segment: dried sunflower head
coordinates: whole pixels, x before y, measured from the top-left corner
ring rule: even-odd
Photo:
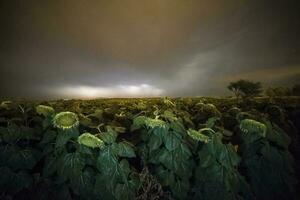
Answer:
[[[77,127],[79,124],[79,120],[76,114],[72,112],[68,112],[69,111],[65,112],[61,112],[55,115],[55,116],[53,120],[53,125],[58,128],[65,130],[65,129],[69,129]]]
[[[197,141],[200,141],[206,143],[210,142],[211,138],[210,140],[210,137],[204,134],[205,131],[212,131],[214,130],[207,128],[203,128],[205,129],[201,129],[200,131],[192,130],[194,129],[189,129],[187,132],[189,136],[193,139]]]
[[[250,119],[245,119],[241,121],[240,126],[241,131],[245,133],[255,133],[262,137],[266,137],[267,129],[266,125],[260,122]]]
[[[12,102],[10,101],[3,101],[2,103],[1,101],[0,108],[7,110],[10,110],[11,108]]]
[[[55,111],[54,110],[52,107],[43,105],[39,105],[36,107],[36,111],[39,115],[43,115],[45,117],[49,116],[53,114],[54,114]]]
[[[89,133],[84,133],[78,137],[78,143],[86,146],[92,148],[100,148],[104,147],[104,142],[102,140],[95,136]]]

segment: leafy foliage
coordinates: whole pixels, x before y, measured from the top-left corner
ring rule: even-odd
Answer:
[[[266,121],[267,125],[257,122],[247,120],[252,123],[245,129],[252,134],[243,135],[244,144],[242,142],[243,156],[243,167],[245,167],[248,178],[249,177],[251,186],[258,199],[295,199],[293,187],[296,181],[294,178],[293,161],[292,157],[288,151],[289,139],[287,135],[279,128]]]
[[[194,187],[195,193],[195,199],[251,199],[251,191],[244,178],[238,171],[237,168],[241,160],[234,148],[231,144],[223,144],[221,140],[222,136],[220,133],[216,133],[210,136],[211,141],[207,143],[198,151],[198,155],[200,160],[196,169],[196,183]]]
[[[244,107],[234,101],[223,102],[212,99],[183,98],[177,99],[166,98],[162,99],[123,99],[80,101],[76,100],[47,102],[2,102],[0,109],[0,198],[17,199],[77,199],[100,200],[182,199],[245,199],[296,199],[295,189],[296,182],[293,156],[290,152],[291,144],[298,144],[288,136],[294,134],[289,116],[290,109],[286,108],[287,102],[273,103],[258,103]]]

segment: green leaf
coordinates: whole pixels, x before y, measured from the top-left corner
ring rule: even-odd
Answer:
[[[148,147],[149,147],[151,151],[158,149],[162,144],[163,141],[162,136],[161,134],[151,134],[149,138]]]
[[[176,132],[182,134],[186,132],[184,125],[178,120],[176,121],[174,121],[170,122],[169,126],[171,127],[169,128]]]
[[[112,188],[107,185],[107,177],[104,175],[97,173],[96,177],[95,177],[96,179],[94,187],[94,193],[97,194],[98,198],[96,199],[103,200],[101,199],[108,200],[115,200],[115,196],[114,198],[113,193],[110,189]]]
[[[174,151],[170,151],[166,150],[162,151],[158,158],[161,163],[168,169],[174,172],[174,173],[182,178],[189,178],[192,174],[192,169],[194,165],[193,161],[189,159],[190,157],[190,153],[187,157],[187,153],[185,148],[183,144],[181,144],[181,146],[175,150]]]
[[[172,193],[176,198],[181,199],[182,199],[182,200],[187,198],[189,187],[189,181],[185,179],[181,180],[176,180],[173,184],[171,188]]]
[[[149,152],[149,155],[148,159],[146,159],[148,157],[145,157],[148,155],[148,151],[149,151],[148,148],[144,148],[143,150],[145,155],[146,154],[146,156],[144,155],[143,154],[143,159],[145,159],[151,163],[154,164],[158,164],[160,163],[159,158],[163,153],[163,152],[167,150],[164,148],[159,148],[155,150]]]
[[[60,161],[59,170],[59,175],[66,178],[72,179],[78,176],[80,176],[85,165],[85,161],[81,154],[77,152],[73,152],[75,153],[68,153],[64,155]]]
[[[249,178],[251,186],[258,199],[295,199],[295,184],[296,182],[294,168],[293,169],[294,163],[292,157],[288,151],[280,146],[276,143],[270,143],[267,139],[269,138],[262,138],[260,142],[254,142],[249,145],[246,143],[242,143],[243,155],[243,167],[244,165]]]
[[[105,147],[104,149],[99,152],[99,155],[97,161],[97,168],[105,177],[109,183],[109,187],[111,187],[112,188],[117,181],[118,183],[118,180],[122,180],[122,175],[121,171],[116,155],[115,155],[110,147]]]
[[[164,169],[165,168],[161,166],[156,170],[156,174],[158,178],[160,183],[163,185],[161,186],[171,186],[175,181],[175,177],[174,175],[170,170]]]
[[[148,118],[144,116],[139,116],[135,118],[134,117],[133,124],[131,126],[131,131],[133,131],[141,128],[145,125]]]
[[[47,130],[51,125],[52,127],[52,123],[53,117],[52,116],[48,116],[43,120],[42,125],[43,130]]]
[[[100,134],[100,136],[101,140],[102,140],[107,144],[111,144],[115,142],[118,135],[116,131],[114,131],[111,127],[107,126],[107,132],[104,132]]]
[[[126,157],[131,158],[136,157],[134,150],[132,147],[132,144],[129,143],[124,141],[125,142],[122,142],[118,143],[118,155],[122,157]]]
[[[291,141],[290,137],[280,128],[275,124],[273,125],[272,126],[271,122],[267,121],[266,123],[267,127],[267,139],[280,147],[286,150],[288,150],[289,144],[290,146]]]
[[[72,129],[60,130],[59,128],[58,132],[55,145],[56,148],[62,147],[70,140],[74,138],[77,138],[79,135],[79,133],[77,129]]]
[[[220,120],[220,118],[218,117],[212,117],[208,119],[206,123],[206,127],[209,128],[214,128]]]
[[[174,150],[175,149],[180,145],[181,141],[181,137],[178,133],[171,131],[167,132],[167,133],[163,135],[163,141],[165,145],[166,148],[170,151]]]
[[[95,171],[91,168],[85,168],[80,175],[73,177],[70,180],[70,184],[72,189],[75,194],[80,195],[84,195],[86,199],[87,197],[95,199],[94,198],[96,197],[93,197],[93,187],[95,183],[95,175],[96,175]]]
[[[131,200],[135,198],[135,191],[129,186],[131,185],[125,184],[117,184],[114,190],[114,195],[117,200]]]
[[[231,144],[222,144],[222,134],[217,133],[212,136],[212,140],[208,143],[203,146],[199,152],[200,161],[198,164],[195,175],[196,181],[195,187],[201,188],[196,193],[197,198],[202,199],[214,199],[218,198],[227,199],[240,199],[240,194],[243,194],[243,197],[250,199],[252,198],[249,188],[244,179],[239,173],[236,169],[240,161],[239,157]]]
[[[17,141],[20,136],[20,135],[19,131],[15,130],[14,131],[10,131],[8,130],[10,129],[6,128],[1,127],[0,132],[1,140],[2,140],[7,143],[14,143],[12,142]]]
[[[47,130],[44,134],[42,139],[40,143],[42,145],[43,145],[54,142],[56,138],[57,134],[55,131],[51,130]]]
[[[60,160],[52,154],[50,155],[48,155],[45,159],[45,160],[43,168],[43,174],[42,172],[44,178],[52,176],[55,172],[59,170],[59,165],[62,163],[58,161]]]

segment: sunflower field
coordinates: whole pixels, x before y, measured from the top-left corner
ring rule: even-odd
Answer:
[[[300,98],[256,98],[238,102],[230,98],[174,98],[128,99],[70,100],[46,101],[2,101],[0,107],[0,199],[16,199],[51,200],[55,199],[112,200],[157,200],[161,199],[180,200],[188,199],[195,200],[250,200],[254,199],[261,200],[289,200],[298,199],[300,149],[299,135],[300,117]]]

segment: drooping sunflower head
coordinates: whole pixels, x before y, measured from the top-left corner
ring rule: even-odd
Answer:
[[[55,115],[55,116],[53,120],[53,125],[58,128],[65,130],[65,129],[69,129],[77,127],[79,124],[79,120],[76,114],[72,112],[68,112],[69,111],[65,112],[61,112]]]
[[[49,116],[53,114],[54,114],[55,111],[54,110],[52,107],[43,105],[39,105],[36,107],[36,111],[39,115],[43,115],[45,117]]]
[[[250,119],[246,119],[242,120],[239,127],[243,133],[255,133],[262,137],[266,137],[267,130],[267,126],[264,124],[260,122]]]
[[[95,136],[89,133],[84,133],[78,137],[78,143],[86,146],[92,148],[100,148],[104,147],[104,142],[102,140]]]
[[[4,101],[0,103],[0,109],[3,108],[1,109],[10,110],[11,109],[12,103],[11,101]]]
[[[197,141],[202,141],[200,142],[207,143],[211,141],[211,140],[209,136],[204,133],[207,132],[211,132],[209,131],[215,132],[212,129],[208,128],[203,128],[205,129],[201,129],[198,131],[191,129],[190,128],[187,132],[189,136],[193,139]]]
[[[227,111],[229,115],[234,116],[234,117],[238,115],[241,111],[241,109],[237,107],[233,107],[231,108]]]

